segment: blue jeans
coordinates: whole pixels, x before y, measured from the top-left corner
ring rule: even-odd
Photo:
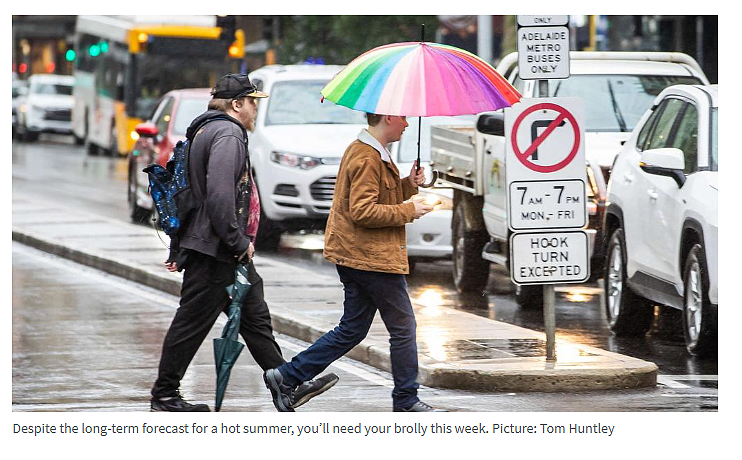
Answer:
[[[418,385],[416,381],[418,372],[418,363],[416,341],[416,323],[404,275],[365,271],[337,265],[337,270],[345,291],[344,313],[338,326],[321,337],[307,349],[294,357],[291,361],[277,367],[286,384],[293,386],[312,379],[336,360],[344,355],[365,338],[378,309],[390,335],[390,350],[394,387],[392,394],[393,408],[406,408],[419,401],[417,394]]]

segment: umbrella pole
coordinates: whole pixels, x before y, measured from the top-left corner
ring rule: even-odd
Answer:
[[[417,151],[417,156],[416,171],[420,171],[420,154],[421,146],[420,148],[421,130],[421,124],[422,114],[418,121],[418,128]],[[421,23],[421,38],[420,40],[422,44],[424,41],[425,29],[425,25]]]

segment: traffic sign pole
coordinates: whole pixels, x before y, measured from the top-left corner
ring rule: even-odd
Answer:
[[[516,17],[518,26],[517,43],[519,58],[520,78],[524,80],[538,80],[538,98],[545,98],[549,96],[548,80],[566,78],[570,76],[570,61],[569,56],[570,42],[569,15],[520,15]],[[513,215],[519,216],[518,228],[536,228],[540,225],[544,228],[553,228],[553,220],[549,217],[578,216],[577,210],[549,212],[540,210],[550,195],[545,193],[541,196],[525,201],[527,187],[525,183],[517,190],[522,190],[521,208],[527,204],[531,212],[526,209],[519,209],[520,214],[513,214],[513,206],[511,184],[514,179],[508,178],[509,224],[512,230],[517,233],[518,229],[513,228]],[[555,302],[554,283],[543,284],[543,301],[544,323],[546,335],[546,360],[556,362],[555,349]],[[516,158],[528,167],[527,161],[533,164],[530,169],[537,172],[553,174],[565,165],[561,163],[546,165],[535,164],[538,157],[536,153],[538,147],[556,126],[563,126],[565,122],[558,118],[552,123],[545,121],[530,122],[534,132],[541,126],[548,126],[546,135],[535,140],[535,144]],[[563,270],[569,272],[568,266],[556,264],[554,260],[544,259],[533,252],[534,262],[542,262],[541,266],[521,266],[519,275],[527,274],[535,276],[551,276]],[[569,121],[575,129],[575,141],[574,150],[583,149],[579,144],[582,135],[573,118]],[[511,134],[515,151],[519,151],[514,129]],[[581,151],[576,164],[585,163]],[[564,158],[564,163],[572,163],[572,154]],[[568,184],[560,184],[555,186],[563,191]],[[511,263],[514,258],[512,254],[514,239],[511,239]],[[559,179],[576,179],[583,176],[573,176]],[[584,193],[579,205],[584,207]],[[549,266],[542,265],[547,260],[553,265]],[[514,264],[511,268],[511,276],[516,277],[513,273]],[[519,178],[518,180],[526,181],[530,178]],[[573,266],[571,275],[577,273]],[[522,282],[528,280],[521,277]],[[566,242],[567,238],[559,239]]]
[[[544,321],[546,340],[546,357],[547,361],[556,361],[555,350],[555,295],[554,284],[543,284],[543,305]]]

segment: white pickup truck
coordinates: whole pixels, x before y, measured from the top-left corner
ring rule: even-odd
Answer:
[[[497,68],[525,97],[580,97],[585,103],[586,120],[585,133],[586,138],[587,204],[589,220],[586,230],[590,238],[591,274],[593,279],[602,276],[604,256],[602,222],[605,209],[606,183],[613,160],[638,120],[651,105],[657,94],[667,86],[680,83],[707,84],[708,80],[693,59],[681,53],[620,52],[570,52],[572,77],[562,80],[553,80],[548,83],[548,94],[538,95],[539,84],[518,79],[517,52],[506,56]],[[459,291],[481,291],[487,286],[490,262],[509,267],[505,164],[505,143],[503,111],[479,114],[475,127],[434,126],[431,131],[431,168],[438,170],[440,184],[454,189],[452,233],[454,283]],[[538,307],[542,305],[542,286],[517,286],[516,299],[522,307]]]

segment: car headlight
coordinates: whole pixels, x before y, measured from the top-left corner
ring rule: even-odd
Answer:
[[[434,206],[433,211],[448,210],[453,210],[453,202],[451,198],[433,193],[424,191],[420,191],[420,192],[411,198],[411,201],[421,202],[421,203]]]
[[[276,163],[284,166],[298,168],[306,170],[311,169],[322,164],[322,160],[318,158],[287,153],[277,151],[273,151],[271,154],[271,160]]]

